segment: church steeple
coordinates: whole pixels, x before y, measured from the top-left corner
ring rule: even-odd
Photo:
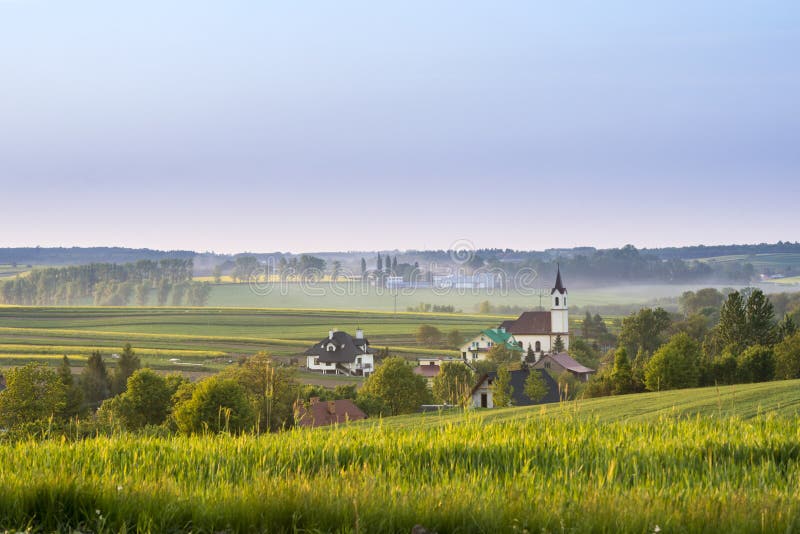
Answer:
[[[555,285],[551,291],[551,295],[557,291],[562,295],[568,293],[562,281],[560,270],[560,265],[557,265],[557,275]]]

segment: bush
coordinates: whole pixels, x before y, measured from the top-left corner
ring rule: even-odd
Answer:
[[[212,377],[199,382],[193,389],[191,398],[176,406],[174,416],[179,430],[187,434],[193,434],[207,431],[214,432],[227,432],[238,433],[253,427],[255,417],[251,406],[251,402],[244,388],[233,380],[217,377]]]

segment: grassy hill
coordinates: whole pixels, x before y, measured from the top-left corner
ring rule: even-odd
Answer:
[[[796,399],[800,381],[740,386],[726,388],[619,397],[553,406],[462,413],[415,415],[314,430],[298,429],[271,435],[171,437],[121,435],[74,441],[66,437],[40,441],[0,442],[0,465],[15,465],[0,472],[0,529],[110,531],[287,532],[408,532],[419,523],[436,532],[793,532],[800,529],[800,498],[795,487],[800,475],[800,433]]]

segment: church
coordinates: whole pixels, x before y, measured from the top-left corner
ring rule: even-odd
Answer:
[[[522,313],[516,320],[507,320],[500,324],[499,329],[510,333],[518,344],[526,351],[530,347],[536,354],[538,360],[542,354],[552,353],[557,338],[560,337],[563,344],[562,353],[569,349],[569,336],[567,290],[563,283],[559,266],[557,273],[555,284],[551,291],[551,311],[531,311]]]

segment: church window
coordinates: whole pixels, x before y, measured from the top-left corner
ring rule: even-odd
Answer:
[[[541,343],[540,341],[536,341],[535,344],[535,350],[536,352],[540,352],[541,350]]]
[[[558,306],[559,306],[559,297],[556,297],[555,300],[555,305]]]

